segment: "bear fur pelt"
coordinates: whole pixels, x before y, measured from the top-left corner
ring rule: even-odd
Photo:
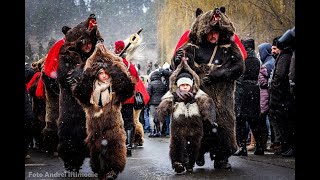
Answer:
[[[98,174],[99,178],[115,179],[119,173],[124,170],[126,163],[126,136],[121,113],[121,103],[133,95],[134,89],[134,85],[128,75],[124,64],[122,61],[118,61],[116,56],[112,57],[112,52],[106,49],[104,49],[110,56],[105,56],[101,51],[99,44],[94,52],[87,61],[85,70],[81,79],[73,88],[73,92],[74,96],[82,106],[86,115],[86,128],[87,136],[85,140],[90,152],[90,164],[93,172]],[[111,77],[110,94],[109,96],[112,100],[102,107],[90,101],[93,89],[94,82],[100,69],[104,69]]]
[[[44,140],[42,130],[43,130],[45,126],[46,104],[45,99],[40,97],[37,97],[36,93],[39,81],[41,77],[41,71],[43,67],[45,59],[45,57],[44,57],[39,60],[32,63],[32,69],[36,72],[33,77],[29,82],[27,85],[27,89],[30,95],[31,99],[32,109],[34,116],[31,126],[32,131],[32,135],[35,140],[35,144],[37,149],[41,151],[43,151],[47,148],[44,147]]]
[[[203,121],[206,121],[211,126],[215,127],[216,113],[214,107],[215,105],[213,100],[205,93],[200,88],[200,80],[198,76],[188,65],[184,60],[170,76],[170,89],[162,98],[162,100],[157,109],[158,118],[161,122],[165,122],[165,118],[168,113],[171,115],[170,130],[171,130],[170,141],[170,151],[169,153],[173,169],[178,173],[182,173],[185,169],[189,172],[192,172],[201,146],[201,141],[204,133],[203,126]],[[175,90],[177,77],[180,73],[185,71],[189,72],[193,76],[194,84],[192,87],[192,92],[194,95],[194,100],[187,102],[179,101]]]
[[[103,41],[98,32],[95,15],[91,14],[87,19],[76,26],[67,31],[65,38],[65,42],[60,49],[59,56],[59,62],[57,70],[57,79],[60,91],[59,96],[59,106],[58,129],[58,133],[59,143],[57,149],[59,157],[63,160],[65,169],[69,171],[73,171],[78,172],[86,156],[89,156],[89,151],[84,141],[86,137],[86,122],[84,110],[72,94],[71,85],[77,82],[81,78],[86,61],[93,52],[98,41]],[[83,53],[81,49],[82,44],[90,41],[92,43],[92,47],[89,53]]]
[[[56,77],[56,73],[59,60],[59,52],[62,45],[63,45],[65,41],[64,37],[55,43],[50,49],[46,57],[45,56],[45,61],[43,67],[41,71],[41,77],[39,81],[39,86],[41,82],[44,86],[45,106],[46,111],[45,120],[45,126],[42,131],[44,139],[44,144],[45,150],[49,155],[53,156],[55,151],[57,153],[58,139],[58,130],[57,123],[59,115],[59,86]],[[67,31],[71,29],[71,28],[67,26],[63,26],[62,29],[63,34],[65,35]],[[36,66],[36,64],[33,65]]]
[[[228,162],[228,159],[237,149],[235,130],[234,94],[235,88],[235,80],[240,77],[244,70],[244,60],[239,48],[234,40],[235,29],[233,24],[225,13],[218,8],[203,13],[202,11],[198,11],[196,19],[192,25],[188,41],[181,47],[177,51],[172,60],[173,67],[177,66],[181,60],[182,57],[186,58],[191,68],[200,76],[201,84],[200,88],[210,96],[214,100],[217,113],[217,123],[219,126],[217,129],[217,134],[215,135],[210,132],[211,128],[205,129],[202,145],[200,151],[202,155],[199,155],[199,159],[202,159],[202,163],[197,164],[201,166],[204,165],[204,161],[203,156],[205,152],[210,152],[211,160],[215,160],[214,168],[231,168],[231,166]],[[207,41],[207,34],[213,31],[219,32],[219,37],[218,42],[213,44]]]
[[[142,123],[139,121],[140,113],[144,113],[142,111],[142,109],[134,109],[133,112],[133,118],[134,122],[135,130],[133,141],[134,145],[137,146],[142,146],[144,142],[144,129]]]

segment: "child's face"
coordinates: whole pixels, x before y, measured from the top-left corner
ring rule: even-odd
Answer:
[[[103,82],[106,82],[110,77],[108,73],[103,69],[99,71],[98,75],[98,79]]]
[[[187,92],[189,92],[191,88],[192,87],[188,84],[181,84],[179,87],[180,91]]]

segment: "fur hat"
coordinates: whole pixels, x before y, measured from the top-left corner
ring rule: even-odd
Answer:
[[[191,86],[192,88],[193,84],[193,78],[191,74],[186,72],[183,72],[179,74],[177,78],[177,84],[178,88],[181,84],[187,84]]]
[[[198,45],[206,41],[207,37],[208,34],[213,31],[217,31],[220,33],[219,38],[220,45],[221,44],[226,44],[230,43],[231,39],[233,36],[236,30],[233,24],[225,12],[225,8],[220,8],[218,7],[214,9],[203,13],[202,13],[197,10],[197,16],[191,27],[191,30],[189,34],[189,38],[192,43]]]
[[[250,48],[254,50],[255,48],[255,43],[254,39],[249,39],[245,40],[241,40],[241,41],[245,48],[246,49]]]
[[[115,42],[115,53],[118,54],[124,49],[125,45],[124,41],[120,40],[119,40]]]

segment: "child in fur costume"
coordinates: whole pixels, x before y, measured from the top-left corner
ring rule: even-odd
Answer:
[[[189,67],[184,60],[170,76],[170,89],[162,98],[162,100],[158,107],[157,111],[159,120],[163,122],[168,112],[171,116],[171,124],[170,128],[171,132],[170,141],[170,150],[169,154],[171,159],[172,167],[178,175],[185,171],[185,167],[188,172],[192,172],[201,144],[201,140],[203,136],[203,125],[202,121],[207,121],[216,128],[215,120],[216,118],[215,105],[212,99],[204,92],[199,88],[200,84],[200,80],[197,74]],[[174,90],[175,82],[178,89]]]
[[[93,63],[86,68],[80,81],[73,88],[74,95],[82,106],[86,114],[86,128],[87,136],[85,141],[90,151],[90,164],[93,172],[98,174],[99,179],[116,179],[119,173],[124,170],[126,163],[126,136],[121,111],[121,104],[133,94],[134,90],[134,86],[129,77],[122,62],[113,61],[107,58],[94,53]]]

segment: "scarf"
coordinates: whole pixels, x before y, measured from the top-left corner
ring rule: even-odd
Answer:
[[[102,82],[98,80],[98,79],[94,81],[93,90],[93,92],[90,99],[90,103],[92,104],[99,105],[99,99],[102,103],[102,107],[111,101],[112,97],[111,91],[112,93],[111,86],[111,78],[110,78],[106,81],[108,82]],[[110,90],[109,88],[110,86]],[[100,98],[101,96],[101,100]]]
[[[176,91],[176,93],[181,100],[185,102],[190,102],[194,97],[193,93],[189,91],[190,92],[186,92],[180,91],[179,87]]]

